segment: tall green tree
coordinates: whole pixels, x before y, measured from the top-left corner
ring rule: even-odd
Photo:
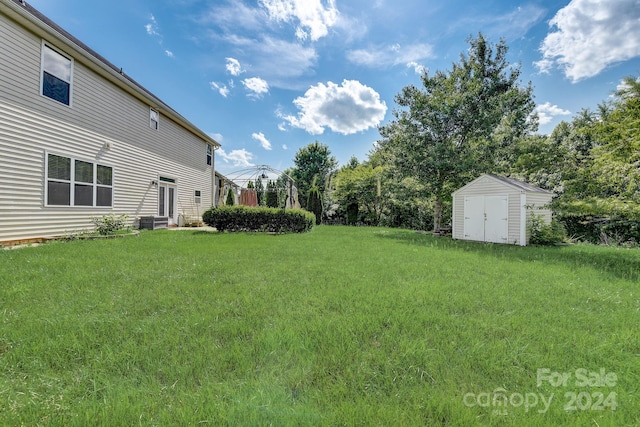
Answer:
[[[374,167],[370,163],[356,164],[351,162],[339,170],[336,174],[333,183],[335,189],[333,196],[335,200],[345,211],[347,224],[354,224],[359,220],[358,216],[361,215],[366,223],[372,225],[378,225],[380,221],[382,213],[383,202],[382,191],[384,168],[383,166]]]
[[[396,96],[395,101],[401,108],[394,111],[394,121],[380,128],[382,139],[378,144],[379,149],[386,150],[391,164],[402,177],[413,177],[425,185],[425,197],[432,195],[434,199],[434,231],[439,231],[441,225],[443,202],[449,200],[451,192],[479,174],[487,172],[499,172],[506,164],[501,160],[516,139],[537,129],[537,119],[533,113],[534,106],[531,83],[523,87],[520,82],[520,67],[512,65],[507,59],[508,48],[503,39],[497,44],[491,43],[481,33],[475,38],[468,39],[469,49],[449,71],[437,71],[431,76],[427,70],[422,77],[422,89],[411,85],[406,87]]]
[[[232,206],[235,204],[235,200],[234,193],[232,189],[233,188],[229,188],[226,199],[225,204],[227,206]]]
[[[277,208],[278,206],[278,189],[276,183],[270,180],[267,182],[266,195],[266,207]]]
[[[306,205],[308,210],[314,214],[316,218],[316,224],[320,224],[322,220],[323,208],[323,204],[321,194],[318,187],[314,183],[308,192],[308,196]]]
[[[337,167],[338,163],[335,157],[331,155],[331,152],[327,146],[317,141],[299,149],[296,154],[294,160],[294,167],[291,175],[294,180],[298,190],[300,203],[303,208],[307,208],[306,204],[310,190],[315,179],[316,185],[321,196],[324,192],[327,180],[330,174],[334,172]]]
[[[263,206],[266,204],[265,195],[265,191],[264,184],[260,175],[255,180],[254,187],[255,185],[258,206]]]
[[[592,137],[595,142],[589,151],[588,161],[584,163],[574,179],[566,184],[570,191],[564,202],[569,202],[584,212],[599,215],[632,217],[640,220],[640,92],[635,95],[632,88],[630,92],[618,92],[618,97],[611,105],[606,114],[591,124],[590,129]]]

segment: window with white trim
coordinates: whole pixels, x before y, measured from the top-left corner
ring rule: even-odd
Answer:
[[[111,207],[113,203],[113,167],[59,155],[47,153],[45,172],[45,205],[50,206],[104,207]]]
[[[152,108],[150,108],[150,128],[156,130],[160,129],[159,128],[159,115],[158,111]]]
[[[194,193],[194,203],[197,205],[201,205],[201,190],[195,190]]]
[[[64,54],[43,42],[42,45],[42,69],[41,94],[69,106],[71,105],[73,66],[73,60]]]

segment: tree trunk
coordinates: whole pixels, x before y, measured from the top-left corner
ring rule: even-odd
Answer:
[[[442,216],[442,201],[440,197],[441,196],[436,196],[434,210],[434,234],[439,234],[440,232]]]

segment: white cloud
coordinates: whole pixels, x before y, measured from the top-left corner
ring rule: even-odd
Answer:
[[[222,159],[226,163],[231,163],[235,167],[249,167],[255,165],[251,161],[253,158],[253,154],[249,152],[244,149],[237,150],[233,150],[228,154],[221,148],[215,151]]]
[[[150,22],[144,26],[148,35],[153,36],[160,36],[157,22],[154,16],[152,14],[150,17]]]
[[[415,73],[419,75],[423,75],[427,70],[428,72],[428,68],[423,65],[413,61],[410,62],[405,65],[409,68],[413,68]]]
[[[217,83],[212,81],[210,84],[211,89],[219,92],[221,96],[225,97],[226,98],[229,94],[230,90],[229,89],[226,85],[221,85]]]
[[[199,16],[196,21],[203,25],[207,26],[212,23],[216,24],[225,31],[233,32],[241,29],[255,31],[261,31],[264,27],[264,23],[267,19],[266,13],[262,9],[249,7],[240,1],[234,1],[223,5],[215,4],[206,12]],[[221,2],[211,2],[214,3],[223,3]]]
[[[264,80],[255,76],[254,78],[249,78],[242,80],[242,83],[249,92],[248,96],[257,98],[261,98],[264,94],[269,92],[269,87],[268,83]]]
[[[151,15],[149,23],[145,25],[145,29],[148,35],[157,39],[158,43],[163,50],[165,55],[169,58],[174,59],[175,57],[174,53],[170,50],[165,48],[163,42],[163,37],[159,30],[159,26],[156,19],[154,15]]]
[[[539,123],[542,125],[546,124],[552,121],[555,116],[564,115],[571,115],[571,112],[568,110],[564,110],[556,105],[551,105],[550,101],[545,103],[537,106],[534,111],[538,113]]]
[[[344,135],[356,133],[378,125],[383,119],[387,110],[387,106],[376,91],[358,81],[350,80],[344,80],[340,86],[332,82],[325,84],[321,83],[308,89],[303,97],[296,98],[293,102],[300,111],[297,116],[278,113],[280,117],[287,121],[291,126],[303,129],[311,134],[322,134],[327,126],[333,131]]]
[[[236,76],[240,75],[244,71],[241,66],[240,62],[236,59],[235,58],[227,57],[226,60],[226,69],[231,75]]]
[[[282,26],[275,18],[271,18],[264,6],[250,7],[239,1],[231,1],[212,6],[195,20],[199,27],[198,37],[208,38],[217,44],[222,43],[230,44],[236,53],[229,60],[237,61],[241,71],[252,70],[259,70],[260,75],[272,87],[301,90],[297,78],[304,75],[312,75],[318,54],[312,44],[280,37]],[[227,61],[227,71],[235,70],[234,65]],[[273,3],[275,8],[277,1],[270,0],[269,4]],[[303,0],[300,7],[304,9],[306,4]]]
[[[326,36],[330,27],[334,26],[338,20],[339,12],[335,5],[335,0],[327,0],[326,8],[321,0],[259,0],[259,3],[266,12],[270,20],[278,22],[297,22],[298,25],[295,32],[297,38],[301,40],[305,40],[309,37],[312,41],[316,41],[322,37]]]
[[[270,142],[261,131],[258,133],[254,133],[252,134],[252,138],[258,141],[265,150],[272,150],[271,144]]]
[[[504,38],[508,40],[515,40],[526,36],[529,30],[543,19],[547,12],[544,8],[533,4],[518,6],[510,12],[500,15],[494,13],[480,14],[467,17],[462,17],[454,22],[453,26],[459,30],[468,31],[469,28],[482,28],[482,32],[491,39]]]
[[[390,66],[403,65],[409,66],[414,64],[418,65],[418,61],[433,57],[433,47],[428,44],[415,44],[406,46],[396,45],[380,46],[372,47],[368,49],[360,49],[352,50],[347,52],[347,59],[351,62],[365,66],[382,68]]]
[[[262,76],[268,78],[270,85],[290,89],[295,85],[292,80],[305,74],[309,74],[315,64],[317,57],[315,49],[268,36],[262,35],[257,39],[232,35],[227,35],[225,40],[243,51],[247,57],[251,59],[251,67],[260,71]]]
[[[283,150],[288,150],[288,146],[285,144],[283,144],[282,147]]]
[[[640,56],[640,33],[638,29],[640,21],[640,6],[637,0],[572,0],[567,6],[559,10],[549,24],[555,30],[547,35],[540,48],[544,58],[534,64],[544,73],[548,73],[555,65],[563,70],[566,76],[574,82],[597,75],[612,64]]]

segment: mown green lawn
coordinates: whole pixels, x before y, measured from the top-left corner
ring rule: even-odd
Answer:
[[[319,226],[308,234],[282,235],[205,233],[197,230],[143,232],[140,236],[115,240],[59,242],[0,253],[0,425],[144,425],[272,425],[276,426],[359,425],[634,426],[640,423],[640,250],[577,246],[543,248],[490,245],[453,241],[403,230]]]

